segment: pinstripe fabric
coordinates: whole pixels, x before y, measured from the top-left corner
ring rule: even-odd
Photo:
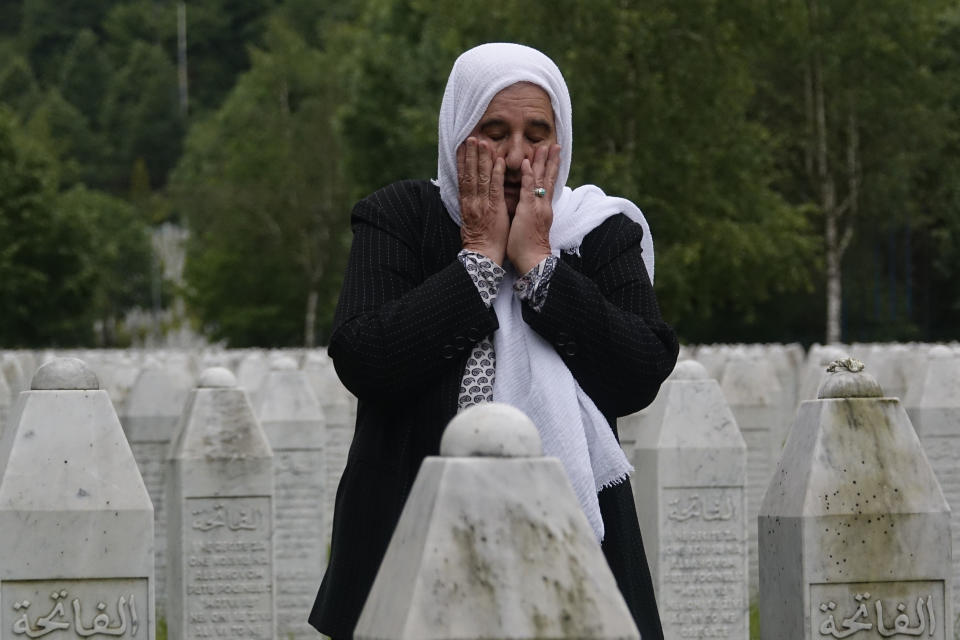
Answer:
[[[342,382],[359,398],[356,430],[344,473],[337,491],[330,562],[309,620],[317,629],[339,640],[349,639],[423,457],[438,454],[441,431],[456,412],[459,386],[472,345],[497,329],[497,321],[456,256],[460,249],[459,230],[442,206],[438,189],[426,181],[404,181],[385,187],[357,204],[351,216],[354,240],[337,310],[329,352]],[[620,214],[610,218],[584,239],[579,256],[563,254],[551,279],[550,293],[540,313],[524,308],[524,320],[554,345],[574,375],[614,427],[614,418],[640,409],[650,402],[676,361],[678,346],[672,330],[662,321],[640,255],[641,228]],[[645,640],[663,638],[628,481],[601,493],[601,512],[608,531],[603,550]]]

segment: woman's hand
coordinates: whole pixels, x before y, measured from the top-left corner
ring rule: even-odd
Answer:
[[[549,236],[553,218],[552,201],[560,163],[560,146],[555,144],[548,147],[537,147],[532,162],[525,158],[521,165],[522,176],[519,202],[509,232],[506,250],[507,256],[516,269],[519,275],[523,275],[552,253]],[[534,190],[541,187],[547,191],[543,197],[534,196]]]
[[[457,150],[458,187],[461,216],[461,238],[462,248],[482,254],[500,265],[504,262],[510,225],[503,189],[505,166],[505,160],[499,157],[495,158],[492,148],[484,141],[479,141],[474,137],[469,137]]]

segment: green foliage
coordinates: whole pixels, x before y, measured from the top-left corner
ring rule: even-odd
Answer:
[[[85,228],[92,244],[84,254],[87,271],[93,275],[94,286],[89,302],[89,313],[105,326],[113,326],[125,310],[135,306],[146,307],[150,302],[150,281],[152,252],[148,227],[133,206],[121,199],[79,185],[57,196],[57,208],[60,214]],[[101,341],[110,344],[114,344],[113,335],[100,335]]]
[[[287,345],[308,342],[316,326],[305,327],[312,292],[317,296],[324,325],[328,326],[340,276],[332,267],[341,264],[348,205],[343,197],[337,146],[332,134],[331,119],[337,88],[331,81],[330,60],[279,20],[271,24],[265,49],[252,51],[253,67],[242,75],[219,111],[191,129],[183,158],[173,178],[173,194],[191,229],[187,268],[191,302],[204,327],[217,339],[226,339],[234,346],[257,344]]]
[[[148,0],[16,0],[0,6],[0,89],[8,162],[2,197],[3,224],[30,239],[26,246],[0,254],[0,269],[17,269],[26,286],[46,286],[71,314],[26,324],[23,318],[46,313],[35,300],[1,322],[0,344],[90,342],[89,323],[109,324],[129,306],[143,304],[150,264],[146,227],[169,219],[190,225],[187,272],[190,311],[212,337],[236,344],[292,345],[323,337],[329,325],[347,244],[350,203],[394,179],[435,175],[436,121],[446,76],[458,53],[485,41],[516,41],[542,49],[559,64],[572,91],[575,141],[570,186],[591,183],[637,202],[650,222],[656,244],[658,297],[665,316],[687,341],[823,339],[823,179],[815,171],[818,140],[812,136],[810,86],[815,60],[825,89],[826,161],[841,201],[850,192],[855,232],[843,265],[847,338],[954,338],[960,306],[960,94],[960,11],[946,0],[849,0],[644,0],[462,1],[442,6],[427,0],[216,0],[186,4],[190,113],[180,113],[177,59],[177,3]],[[5,300],[21,295],[20,284],[0,284]]]
[[[55,82],[59,75],[59,68],[64,54],[74,39],[78,31],[98,25],[114,1],[108,0],[21,0],[21,21],[19,37],[25,52],[38,77],[49,83]]]
[[[12,106],[21,112],[26,112],[35,104],[39,97],[39,88],[29,63],[23,56],[16,55],[6,61],[0,69],[0,100]]]
[[[173,65],[158,46],[135,41],[126,62],[111,78],[107,89],[101,114],[103,130],[108,133],[111,147],[110,166],[106,166],[107,186],[118,191],[130,183],[130,172],[137,158],[149,158],[148,169],[155,185],[164,184],[167,173],[175,163],[180,153],[182,124],[178,116],[176,73]]]
[[[89,300],[95,286],[95,279],[86,262],[85,255],[92,248],[90,230],[76,220],[60,212],[56,206],[56,172],[53,159],[41,147],[18,132],[19,124],[8,109],[0,108],[0,310],[0,344],[12,347],[66,346],[84,342],[90,335]]]
[[[74,39],[66,53],[60,68],[58,84],[60,92],[90,123],[98,123],[103,97],[109,84],[113,70],[104,53],[96,34],[89,28],[80,31]]]

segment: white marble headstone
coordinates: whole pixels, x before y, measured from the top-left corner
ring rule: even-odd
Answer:
[[[816,400],[802,404],[762,506],[758,524],[760,535],[760,627],[763,640],[799,640],[853,637],[857,640],[918,637],[927,640],[953,640],[950,509],[904,409],[896,398],[887,398],[874,378],[854,367],[828,374]]]
[[[539,434],[528,418],[513,407],[492,403],[475,406],[461,413],[448,425],[441,443],[441,457],[429,457],[423,462],[355,630],[356,640],[535,639],[639,639],[639,634],[593,533],[558,459],[542,457]]]
[[[91,370],[80,360],[64,358],[48,362],[33,375],[32,388],[20,395],[8,427],[0,441],[0,567],[0,638],[69,638],[102,637],[151,639],[155,638],[153,526],[153,508],[110,399]]]
[[[909,415],[952,511],[953,566],[954,612],[960,614],[960,359],[947,346],[937,346],[930,349],[929,358],[918,406],[908,410]]]
[[[747,512],[748,522],[754,522],[776,461],[786,429],[781,425],[788,419],[783,415],[782,392],[774,367],[764,358],[750,358],[742,355],[732,357],[728,362],[721,381],[721,388],[747,446]],[[750,589],[751,596],[756,594],[758,579],[757,533],[755,527],[749,527]]]
[[[749,626],[746,481],[747,477],[747,448],[718,384],[699,363],[690,360],[679,363],[637,430],[637,441],[632,462],[636,470],[631,480],[645,547],[652,574],[665,638],[724,638],[730,640],[748,640]]]
[[[258,394],[257,415],[274,452],[275,511],[276,515],[275,546],[277,597],[277,638],[313,640],[317,633],[308,624],[304,612],[310,610],[322,579],[327,557],[324,533],[327,527],[323,496],[325,492],[325,420],[323,411],[304,373],[298,369],[295,361],[287,356],[276,356]]]
[[[149,357],[129,392],[121,422],[154,506],[156,538],[156,562],[157,581],[156,598],[158,615],[165,616],[166,596],[166,540],[165,475],[170,444],[182,412],[186,398],[193,386],[193,377],[185,366],[173,367],[161,364],[156,358]]]
[[[197,388],[190,394],[173,444],[167,477],[168,533],[168,627],[171,638],[247,638],[255,640],[275,640],[275,588],[273,568],[274,512],[272,452],[244,390],[238,388],[235,376],[224,368],[211,368],[202,373]]]
[[[341,383],[334,369],[332,361],[324,350],[312,350],[306,354],[303,368],[322,407],[326,422],[324,450],[325,454],[324,507],[327,518],[324,534],[324,549],[330,549],[332,518],[337,488],[345,467],[354,432],[356,416],[357,400]]]

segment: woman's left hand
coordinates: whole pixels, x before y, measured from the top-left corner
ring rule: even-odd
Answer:
[[[552,201],[560,163],[560,145],[555,144],[548,147],[537,147],[532,162],[525,158],[521,165],[521,183],[520,196],[507,241],[507,256],[516,269],[519,275],[523,275],[552,253],[549,236],[553,218]],[[544,196],[539,197],[534,194],[536,188],[543,188],[546,192]]]

